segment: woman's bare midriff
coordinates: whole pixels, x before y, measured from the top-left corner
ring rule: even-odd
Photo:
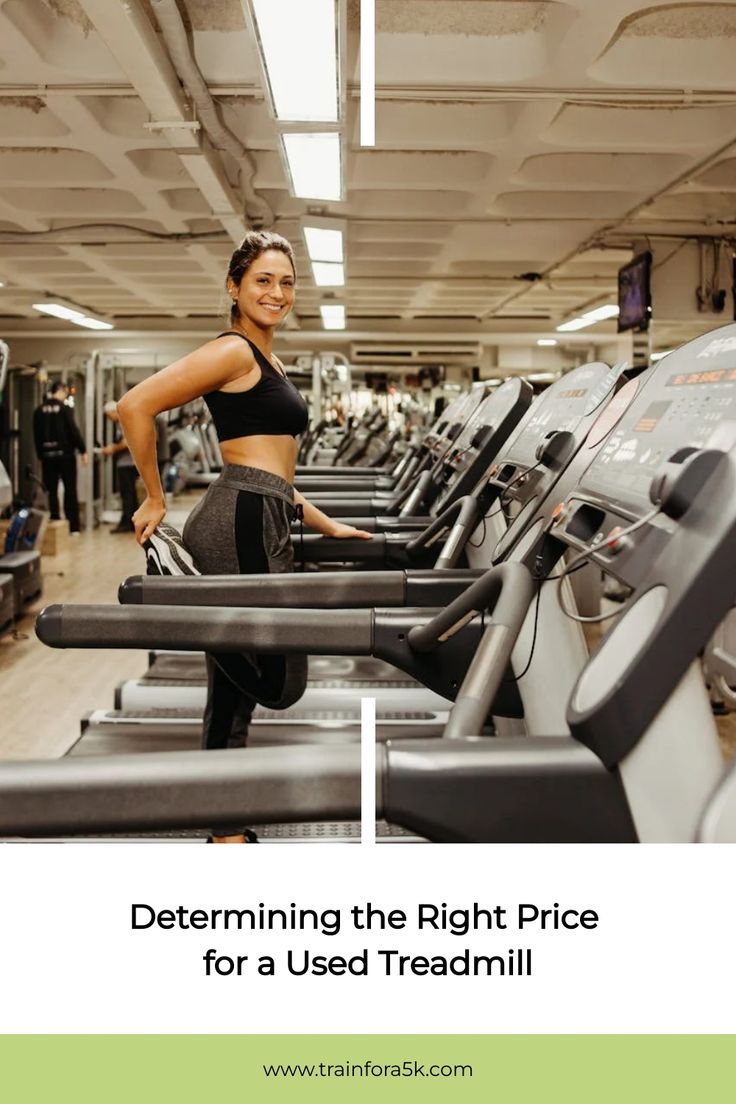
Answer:
[[[280,476],[292,485],[294,481],[297,448],[297,444],[294,438],[288,435],[270,436],[263,435],[234,439],[221,443],[221,452],[225,463],[253,467]]]

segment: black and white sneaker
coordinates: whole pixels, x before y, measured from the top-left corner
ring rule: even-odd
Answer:
[[[146,555],[148,575],[163,575],[184,576],[201,574],[195,566],[191,554],[186,547],[180,533],[172,525],[162,524],[157,527],[152,535],[143,545]]]

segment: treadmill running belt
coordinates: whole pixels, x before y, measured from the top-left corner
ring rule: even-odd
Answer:
[[[372,679],[367,687],[365,678],[348,679],[344,678],[308,680],[306,688],[333,689],[342,689],[354,686],[372,690],[380,688],[410,688],[419,685],[416,680],[410,679],[400,680]],[[176,687],[206,687],[206,678],[182,678],[159,677],[149,671],[136,681],[147,686]]]
[[[393,682],[397,677],[402,680],[406,680],[406,675],[384,661],[368,656],[357,657],[337,656],[311,656],[309,660],[309,679],[348,679],[359,680],[380,678]],[[165,682],[176,680],[192,681],[197,680],[206,681],[206,668],[203,654],[163,652],[153,654],[145,677]]]
[[[270,841],[343,842],[347,840],[359,840],[361,835],[361,827],[359,822],[319,822],[315,823],[286,823],[262,825],[253,825],[261,841]],[[182,842],[205,842],[202,830],[194,830],[164,830],[153,833],[131,833],[102,834],[98,836],[79,836],[75,839],[102,839],[121,840],[136,839],[142,841],[176,840]],[[376,821],[376,839],[395,840],[409,842],[423,842],[407,829],[381,821]]]
[[[319,721],[333,721],[343,723],[359,723],[361,718],[360,709],[328,710],[298,710],[298,704],[282,711],[258,707],[252,716],[254,721],[262,720],[292,722],[296,720],[304,722]],[[137,723],[159,722],[163,724],[170,720],[179,723],[189,723],[201,727],[201,715],[195,715],[190,709],[153,709],[144,710],[99,712],[110,723],[133,726]],[[423,711],[407,712],[382,710],[378,708],[376,715],[376,721],[410,721],[433,720],[437,717],[435,713]]]

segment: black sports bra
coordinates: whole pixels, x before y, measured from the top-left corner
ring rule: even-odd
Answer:
[[[244,335],[237,331],[227,331],[217,336],[237,335],[248,343],[261,370],[261,378],[255,386],[244,392],[226,392],[218,390],[207,393],[203,397],[210,411],[219,442],[245,437],[260,435],[272,436],[289,435],[296,437],[306,429],[308,424],[308,408],[306,402],[293,383],[276,370],[263,353]]]

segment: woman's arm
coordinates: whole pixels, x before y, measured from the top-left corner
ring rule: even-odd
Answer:
[[[302,494],[295,490],[294,495],[294,501],[303,507],[305,524],[326,536],[343,539],[352,538],[371,539],[372,534],[366,531],[360,530],[332,519],[306,500]]]
[[[248,374],[255,365],[252,352],[242,340],[222,338],[210,342],[138,384],[119,401],[117,408],[124,437],[146,489],[147,497],[133,516],[137,542],[141,544],[149,538],[166,513],[166,503],[157,463],[155,418],[159,413],[185,404],[237,378]]]

